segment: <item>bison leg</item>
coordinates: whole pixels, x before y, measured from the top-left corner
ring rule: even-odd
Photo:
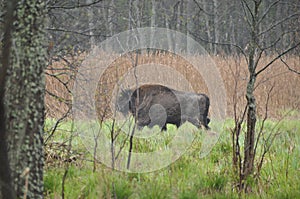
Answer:
[[[206,120],[206,125],[204,125],[206,129],[206,130],[210,130],[210,127],[208,125],[210,122],[210,118],[207,117]]]
[[[204,124],[201,123],[201,127],[203,127],[207,130],[210,130],[210,126],[209,128],[208,123]]]
[[[143,127],[148,126],[149,123],[139,122],[137,124],[139,130],[141,130]]]
[[[207,117],[207,126],[210,122],[210,118]]]
[[[162,127],[161,131],[167,131],[167,129],[166,124]]]
[[[149,117],[141,117],[139,116],[137,120],[137,124],[140,131],[143,127],[144,127],[149,125],[150,123],[151,122]]]
[[[209,130],[210,128],[208,125],[208,124],[210,121],[210,119],[209,118],[202,115],[200,115],[199,120],[200,122],[200,126],[204,126],[206,130]]]
[[[199,128],[200,127],[199,122],[197,118],[184,116],[182,118],[182,123],[180,124],[182,124],[187,121],[194,125],[195,126]]]

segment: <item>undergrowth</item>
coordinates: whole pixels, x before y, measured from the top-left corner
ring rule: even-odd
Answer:
[[[65,170],[68,165],[68,171],[65,183],[65,194],[66,198],[151,198],[155,199],[164,198],[250,198],[300,198],[300,192],[300,122],[297,120],[284,120],[279,122],[268,120],[265,125],[264,136],[268,136],[271,132],[277,134],[269,152],[266,156],[260,176],[256,178],[253,177],[252,191],[246,194],[244,193],[239,194],[235,186],[235,174],[232,169],[232,156],[231,133],[230,129],[233,125],[233,121],[229,120],[225,124],[221,133],[218,141],[209,153],[203,158],[199,158],[199,152],[203,143],[204,132],[195,132],[198,134],[188,150],[176,161],[166,167],[156,171],[148,173],[129,173],[113,170],[100,163],[97,164],[97,169],[93,173],[93,157],[86,149],[79,136],[74,136],[72,144],[72,156],[76,158],[69,160],[70,155],[65,152],[60,152],[56,157],[51,159],[52,156],[46,158],[46,163],[44,177],[46,198],[60,198],[62,187],[62,180]],[[160,140],[168,139],[172,139],[177,132],[176,127],[170,126],[169,131],[156,134],[162,134],[159,139],[150,141],[146,139],[136,142],[138,146],[134,150],[144,152],[158,149],[169,142],[160,142]],[[50,143],[62,143],[70,137],[70,122],[63,122],[57,129],[54,135],[45,146],[46,151],[51,151],[52,155],[59,152],[58,148],[52,149]],[[50,132],[53,125],[54,121],[47,119],[45,125],[46,132]],[[55,164],[52,162],[60,162],[60,164]],[[46,133],[45,137],[50,135]]]

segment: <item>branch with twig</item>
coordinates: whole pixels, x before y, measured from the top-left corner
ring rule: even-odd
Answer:
[[[50,10],[57,9],[61,9],[68,10],[81,8],[85,7],[89,7],[97,4],[103,1],[104,0],[96,0],[98,1],[94,1],[90,3],[80,4],[78,0],[78,3],[73,6],[61,6],[55,5],[46,7]]]
[[[281,58],[281,57],[285,55],[296,48],[300,45],[300,42],[298,43],[292,47],[286,50],[278,55],[271,61],[261,69],[255,73],[255,76],[257,76],[264,71],[276,61]]]

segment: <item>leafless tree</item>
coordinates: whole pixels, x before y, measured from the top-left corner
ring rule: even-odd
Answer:
[[[246,88],[246,99],[247,103],[243,113],[240,117],[235,116],[235,127],[233,130],[233,145],[234,149],[233,154],[233,165],[238,168],[239,188],[241,190],[248,190],[249,187],[246,183],[246,179],[251,177],[255,170],[257,175],[262,167],[262,162],[266,153],[268,152],[268,148],[265,149],[261,157],[257,168],[255,168],[255,163],[257,152],[257,147],[261,138],[261,134],[267,115],[265,116],[261,129],[257,132],[256,124],[257,122],[257,104],[254,92],[256,88],[257,83],[256,81],[258,76],[263,74],[266,69],[272,66],[275,61],[279,61],[285,55],[299,47],[300,41],[295,43],[293,42],[285,49],[277,52],[271,61],[262,67],[258,67],[263,54],[266,50],[274,47],[282,38],[276,38],[271,45],[264,43],[264,37],[271,33],[271,29],[277,25],[286,23],[289,21],[294,19],[294,16],[299,16],[300,13],[296,13],[292,15],[287,16],[281,20],[270,24],[266,27],[262,27],[261,24],[264,21],[265,17],[269,15],[275,4],[281,1],[276,1],[267,8],[263,7],[263,0],[250,0],[252,1],[241,0],[242,6],[251,37],[249,39],[249,45],[247,52],[243,52],[248,66],[248,80]],[[243,147],[244,153],[242,156],[240,140],[239,138],[242,132],[242,125],[245,120],[246,124],[246,128],[244,145]],[[283,35],[290,34],[289,29],[281,33]],[[269,99],[269,95],[271,91],[268,93],[267,102]],[[267,114],[267,108],[265,113]]]

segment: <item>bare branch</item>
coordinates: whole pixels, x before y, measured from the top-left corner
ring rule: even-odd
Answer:
[[[54,78],[55,79],[59,82],[65,87],[68,92],[68,93],[72,94],[72,92],[68,85],[69,81],[65,82],[63,81],[59,78],[59,74],[52,74],[45,72],[45,75],[47,75]]]
[[[250,28],[252,25],[250,24],[252,24],[249,20],[249,18],[247,16],[248,16],[247,12],[245,8],[246,7],[251,16],[252,20],[254,20],[254,16],[249,6],[245,0],[241,0],[242,6],[242,8],[244,12],[244,16],[246,16],[246,19],[247,22]]]
[[[278,1],[273,2],[265,11],[262,16],[258,21],[257,24],[260,24],[263,20],[269,13],[272,8],[278,4],[281,0],[276,0]]]
[[[300,44],[300,42],[298,43],[292,47],[283,52],[276,57],[270,62],[265,66],[257,72],[256,73],[255,75],[257,76],[258,75],[265,70],[276,61],[286,54],[288,53],[299,46]]]
[[[67,178],[67,173],[68,175],[70,165],[69,162],[66,162],[66,166],[62,180],[61,189],[61,193],[62,199],[66,198],[65,197],[65,182]],[[67,159],[70,159],[72,146],[72,143],[74,135],[73,133],[74,131],[74,123],[72,120],[71,125],[71,130],[70,137],[67,148]]]
[[[90,37],[91,36],[105,36],[107,35],[95,34],[91,34],[87,33],[89,34],[85,33],[90,31],[90,29],[86,30],[81,32],[73,30],[62,29],[54,28],[49,28],[45,30],[52,31],[63,32],[70,33],[74,33],[76,34]]]
[[[231,43],[222,42],[218,42],[210,41],[201,37],[198,35],[197,35],[189,30],[188,30],[190,34],[194,36],[196,38],[201,40],[201,41],[217,45],[230,46],[232,46],[238,49],[242,54],[245,59],[247,64],[248,64],[248,59],[246,53],[244,51],[239,45]]]
[[[77,4],[78,5],[70,6],[48,6],[48,9],[52,10],[53,9],[65,9],[67,10],[80,8],[84,7],[88,7],[99,3],[103,1],[102,0],[98,0],[91,3],[81,4],[80,5],[79,0]]]
[[[263,132],[265,123],[268,117],[268,108],[270,97],[270,95],[272,91],[274,88],[274,84],[273,84],[267,94],[267,97],[265,107],[265,115],[263,119],[262,124],[260,128],[260,130],[257,137],[254,149],[254,154],[256,154],[258,143],[260,139]],[[263,161],[264,156],[262,156],[261,159],[262,159],[261,162]]]
[[[136,111],[135,115],[134,119],[135,117],[135,122],[134,126],[130,135],[130,142],[128,158],[127,165],[127,169],[129,169],[131,160],[131,157],[133,145],[133,139],[134,135],[137,125],[138,111]],[[139,97],[138,80],[136,69],[138,64],[138,53],[136,53],[135,62],[134,64],[132,59],[132,63],[134,67],[134,75],[136,83],[137,95],[137,105],[139,106],[140,101]]]
[[[285,72],[281,72],[277,74],[271,76],[261,80],[258,82],[257,83],[254,89],[255,90],[261,85],[271,80],[272,79],[279,77],[279,76],[289,72],[286,71]]]
[[[54,134],[59,124],[66,118],[67,118],[72,108],[69,108],[67,112],[60,118],[58,119],[53,127],[51,132],[49,136],[45,139],[44,144],[45,145],[46,145],[48,141]]]
[[[275,47],[280,40],[281,42],[281,38],[282,38],[286,35],[290,33],[296,33],[300,31],[300,29],[293,29],[295,30],[291,30],[283,32],[277,39],[267,46],[261,47],[259,48],[263,51],[264,51],[271,48]]]
[[[213,16],[213,14],[211,14],[202,8],[198,1],[197,0],[193,0],[196,5],[199,9],[199,10],[204,12],[206,15]]]
[[[294,13],[279,21],[278,21],[270,26],[270,27],[263,31],[259,33],[258,33],[257,37],[261,37],[260,36],[267,33],[272,29],[283,23],[288,20],[292,18],[300,15],[300,14],[299,12],[295,12],[297,13]]]
[[[291,68],[282,58],[281,56],[280,58],[281,62],[288,68],[288,70],[292,72],[298,74],[296,75],[300,75],[300,71],[298,71],[294,69]]]
[[[279,38],[273,42],[268,46],[266,46],[260,49],[263,51],[264,51],[273,47],[282,39],[280,38]]]

